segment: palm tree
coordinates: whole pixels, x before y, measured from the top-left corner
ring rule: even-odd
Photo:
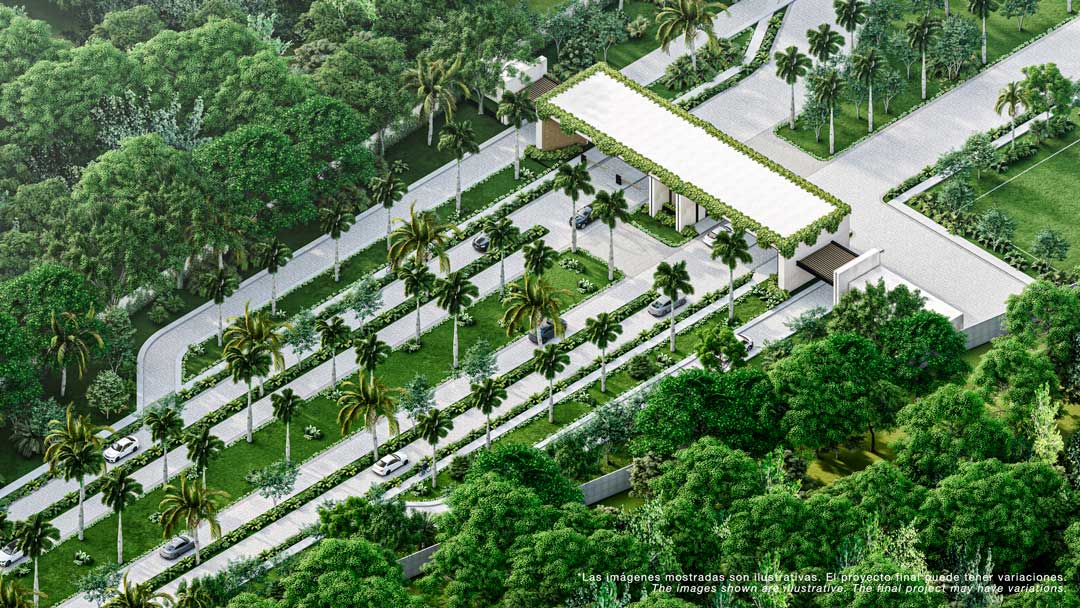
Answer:
[[[16,525],[14,535],[17,550],[21,552],[33,561],[33,583],[34,607],[38,607],[40,595],[38,563],[40,557],[54,546],[60,540],[60,533],[46,518],[44,513],[38,512]],[[80,541],[82,539],[80,531]]]
[[[854,56],[852,66],[855,78],[868,87],[868,132],[873,132],[873,87],[878,75],[885,66],[885,60],[873,47],[862,53]]]
[[[1016,136],[1016,117],[1019,109],[1023,106],[1027,106],[1029,102],[1026,90],[1021,82],[1010,82],[1000,91],[994,107],[995,112],[999,114],[1006,112],[1010,116],[1011,132],[1011,146],[1015,146]]]
[[[608,277],[609,282],[614,280],[614,229],[618,221],[628,221],[630,217],[629,208],[622,190],[618,190],[614,192],[601,191],[597,193],[592,205],[594,215],[609,228],[609,244]]]
[[[93,424],[88,415],[75,416],[70,405],[66,412],[65,421],[54,420],[50,422],[50,431],[45,440],[46,449],[44,453],[44,459],[49,465],[50,474],[61,477],[66,481],[77,480],[79,485],[78,508],[78,540],[84,540],[84,520],[85,476],[103,473],[106,467],[103,456],[102,439],[96,434],[105,427],[99,427]]]
[[[560,296],[569,292],[565,290],[557,290],[541,279],[526,274],[521,284],[512,284],[505,301],[506,309],[501,321],[508,336],[512,335],[516,328],[523,324],[535,333],[538,344],[542,343],[541,325],[545,318],[551,320],[558,335],[563,335],[565,325],[561,320],[560,315],[563,303]]]
[[[968,5],[969,11],[981,19],[981,26],[982,30],[981,37],[981,59],[983,64],[987,64],[987,16],[998,8],[998,3],[994,0],[968,0]]]
[[[712,26],[717,13],[727,10],[727,5],[719,2],[708,2],[704,0],[671,0],[662,6],[655,19],[658,30],[656,36],[663,50],[667,52],[672,42],[681,36],[689,49],[693,70],[697,71],[695,39],[698,32],[705,32],[709,44],[716,44],[716,36]]]
[[[924,15],[917,21],[908,23],[905,27],[909,46],[919,52],[921,57],[921,99],[925,100],[927,95],[927,52],[931,44],[941,27],[941,22],[938,18],[928,15]]]
[[[601,351],[601,392],[606,394],[606,350],[621,334],[623,329],[617,320],[608,313],[604,312],[599,314],[594,318],[587,319],[585,329],[587,337]]]
[[[343,390],[338,402],[341,407],[337,417],[343,435],[347,434],[352,424],[359,421],[370,433],[373,445],[374,460],[379,460],[379,445],[377,435],[377,425],[380,419],[387,418],[389,432],[396,435],[400,429],[396,414],[396,400],[392,395],[401,391],[401,389],[390,389],[376,379],[374,375],[357,371],[357,382],[346,381],[343,385]]]
[[[143,492],[142,486],[131,476],[129,472],[121,468],[113,471],[105,477],[101,490],[103,503],[117,514],[117,564],[123,564],[123,511],[137,499]]]
[[[201,578],[194,578],[189,581],[188,579],[182,579],[178,585],[174,604],[172,608],[214,608],[215,604]]]
[[[680,293],[689,294],[694,293],[685,261],[680,261],[673,264],[661,261],[654,273],[654,289],[670,299],[671,305],[669,313],[670,335],[670,351],[675,353],[675,307]]]
[[[167,608],[173,604],[173,598],[165,592],[154,593],[153,587],[149,581],[139,584],[130,582],[128,578],[129,573],[125,573],[122,583],[117,590],[117,594],[104,604],[102,608]]]
[[[591,176],[585,163],[573,164],[573,165],[565,163],[560,166],[554,179],[554,187],[561,190],[566,196],[570,197],[572,204],[571,224],[572,230],[572,251],[577,252],[577,228],[575,219],[577,215],[577,201],[582,194],[592,195],[595,190],[591,183]]]
[[[436,489],[438,472],[437,465],[437,446],[439,441],[447,436],[453,427],[453,418],[443,410],[433,408],[421,416],[417,422],[417,433],[431,446],[433,454],[432,465],[431,487]]]
[[[507,392],[495,378],[487,378],[480,383],[471,385],[472,396],[471,405],[485,415],[486,421],[485,433],[486,437],[486,447],[489,451],[491,447],[491,413],[507,398]]]
[[[488,235],[490,248],[498,253],[500,268],[500,296],[505,294],[505,255],[518,240],[520,231],[507,216],[497,218],[491,217],[484,219],[483,231]]]
[[[158,442],[161,447],[163,463],[163,477],[162,486],[167,485],[169,477],[168,456],[171,440],[180,434],[184,427],[184,421],[176,408],[165,405],[159,405],[147,409],[143,416],[143,425],[150,432],[152,440]]]
[[[840,102],[843,94],[843,79],[838,70],[834,68],[827,68],[818,75],[816,81],[815,92],[818,101],[829,108],[829,155],[835,154],[835,131],[834,122],[836,105]]]
[[[79,315],[71,312],[61,313],[59,320],[53,311],[50,315],[50,331],[51,337],[47,352],[48,356],[55,358],[57,365],[61,372],[61,385],[60,396],[64,397],[66,392],[67,368],[73,356],[80,380],[85,371],[90,353],[90,343],[96,343],[99,350],[104,348],[104,343],[99,333],[88,327],[84,327],[80,325]],[[91,306],[85,316],[86,322],[94,321],[94,310]]]
[[[334,280],[338,283],[340,276],[340,266],[339,245],[342,234],[348,231],[355,221],[355,207],[353,203],[342,196],[337,196],[332,202],[330,206],[320,209],[319,214],[321,229],[330,236],[334,243]]]
[[[403,281],[406,296],[414,298],[416,306],[416,330],[415,339],[419,342],[421,333],[421,318],[420,314],[423,298],[434,288],[436,277],[425,264],[409,261],[398,273],[398,278]]]
[[[464,121],[456,122],[447,122],[440,131],[437,149],[441,151],[449,151],[456,161],[456,183],[455,206],[456,211],[460,216],[462,195],[461,184],[461,166],[463,158],[468,154],[475,154],[480,150],[471,123]]]
[[[201,429],[189,434],[185,443],[188,453],[188,458],[200,475],[203,487],[207,487],[206,480],[206,473],[211,460],[215,458],[225,447],[224,442],[219,438],[211,434],[211,425],[202,425]]]
[[[289,387],[282,391],[271,396],[272,409],[274,417],[285,425],[285,453],[284,458],[285,462],[291,462],[291,442],[290,425],[292,420],[305,401]]]
[[[281,267],[285,266],[291,259],[293,254],[292,249],[275,237],[261,243],[257,246],[256,254],[272,279],[271,300],[271,314],[276,314],[277,286],[277,274]]]
[[[29,608],[34,605],[32,598],[36,598],[34,593],[26,590],[14,579],[0,575],[0,608]]]
[[[224,322],[222,312],[222,307],[225,300],[233,294],[239,287],[239,280],[234,270],[224,267],[210,268],[199,274],[196,279],[196,293],[202,297],[211,298],[217,307],[218,316],[217,346],[222,347],[222,336],[224,329]]]
[[[515,128],[515,154],[514,173],[515,181],[520,180],[520,135],[522,126],[528,122],[534,120],[536,115],[535,107],[527,92],[523,91],[516,93],[509,91],[504,91],[496,113],[496,116]]]
[[[250,303],[245,303],[244,315],[230,319],[230,324],[225,331],[225,348],[237,348],[242,350],[263,349],[270,355],[273,369],[279,372],[285,368],[284,353],[284,340],[279,330],[284,327],[291,327],[291,324],[276,322],[265,310],[251,313],[249,307]]]
[[[388,255],[392,270],[397,270],[411,255],[417,264],[426,264],[433,252],[438,258],[441,272],[449,272],[450,268],[449,258],[446,252],[449,246],[449,232],[461,232],[453,224],[439,223],[438,218],[430,211],[416,212],[414,203],[410,208],[409,220],[398,218],[400,224],[390,233],[391,245]]]
[[[865,23],[867,19],[867,3],[863,0],[834,0],[834,8],[836,15],[836,23],[849,33],[850,47],[853,53],[855,46],[855,33],[859,25]]]
[[[448,275],[445,279],[437,279],[434,289],[434,296],[438,305],[452,317],[453,327],[452,356],[452,368],[456,370],[458,366],[459,340],[459,317],[472,303],[475,298],[479,296],[479,289],[459,271]]]
[[[718,259],[729,268],[729,324],[734,318],[734,270],[738,263],[750,263],[753,259],[745,238],[746,231],[741,227],[729,232],[721,230],[712,246],[711,253],[711,259]]]
[[[373,202],[382,206],[386,211],[386,244],[388,251],[390,247],[390,236],[392,225],[392,216],[391,211],[394,205],[402,199],[407,190],[407,185],[392,172],[388,172],[383,175],[372,178],[369,183],[370,196]]]
[[[352,346],[356,352],[355,360],[362,370],[370,373],[374,373],[376,367],[384,362],[390,355],[392,351],[391,347],[379,338],[375,332],[367,332],[364,335],[353,340]]]
[[[553,266],[558,256],[558,252],[546,244],[544,240],[539,239],[523,247],[524,266],[526,274],[538,279],[543,275],[545,271]]]
[[[335,316],[328,319],[319,319],[316,323],[316,328],[320,336],[322,350],[329,352],[332,365],[332,385],[337,385],[336,366],[336,352],[338,348],[344,345],[350,334],[349,329],[340,316]]]
[[[254,379],[269,374],[272,362],[272,357],[266,349],[260,347],[248,348],[241,348],[235,345],[228,345],[224,350],[224,357],[229,374],[234,382],[242,382],[246,383],[247,405],[247,429],[246,442],[253,443],[253,436],[252,387]]]
[[[447,120],[452,119],[456,106],[456,95],[458,91],[468,97],[469,90],[459,78],[462,61],[460,55],[450,66],[442,59],[423,60],[418,57],[416,67],[406,70],[404,74],[405,88],[414,91],[421,107],[421,117],[426,117],[428,122],[427,146],[431,146],[434,129],[434,116],[440,109],[445,111]]]
[[[198,528],[204,521],[209,524],[211,541],[221,536],[221,530],[217,515],[221,501],[229,496],[224,491],[205,488],[198,483],[188,483],[186,476],[178,476],[178,483],[165,486],[165,495],[159,505],[161,512],[161,523],[166,537],[172,536],[181,526],[191,533],[195,548],[196,565],[201,564],[201,550],[198,532]]]
[[[549,388],[548,411],[548,422],[554,424],[554,407],[553,394],[554,378],[564,370],[569,361],[569,355],[561,350],[557,344],[549,344],[545,347],[534,349],[534,357],[536,370],[548,381]]]
[[[795,127],[795,85],[800,77],[804,76],[812,65],[811,59],[800,51],[796,46],[792,45],[782,52],[775,53],[775,59],[777,67],[777,75],[790,85],[790,127],[793,131]]]
[[[844,41],[843,35],[832,29],[830,24],[824,22],[816,29],[811,29],[807,30],[807,37],[810,54],[822,64],[825,64],[842,48]]]

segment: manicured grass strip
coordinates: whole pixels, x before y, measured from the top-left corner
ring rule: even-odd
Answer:
[[[612,46],[607,55],[607,63],[616,69],[621,69],[646,55],[660,46],[656,38],[657,26],[654,18],[659,11],[659,7],[656,3],[632,0],[624,2],[624,10],[628,22],[632,22],[639,16],[645,16],[649,22],[649,26],[644,35],[635,40],[631,40]]]
[[[427,145],[427,125],[426,120],[412,132],[386,150],[385,160],[391,163],[397,160],[401,160],[407,163],[410,169],[400,177],[405,183],[410,184],[426,176],[455,158],[449,152],[437,150],[437,143],[440,131],[446,122],[445,113],[435,116],[434,129],[431,146]],[[466,121],[472,125],[476,141],[483,143],[508,128],[494,117],[496,107],[490,101],[485,103],[484,115],[479,115],[477,105],[471,102],[462,100],[458,104],[453,117],[454,122]]]
[[[678,247],[690,241],[693,237],[683,235],[673,227],[665,224],[655,217],[649,216],[647,202],[631,215],[630,223],[637,227],[662,243],[671,247]]]

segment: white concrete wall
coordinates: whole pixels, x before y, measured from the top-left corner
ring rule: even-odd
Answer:
[[[664,204],[671,200],[671,190],[658,179],[650,174],[649,179],[649,214],[654,217],[660,211]]]
[[[849,291],[850,282],[881,265],[881,250],[875,248],[864,253],[836,270],[833,275],[833,304],[837,304],[842,296]]]
[[[797,266],[797,261],[816,251],[830,242],[834,241],[846,247],[850,245],[850,216],[845,216],[836,231],[831,233],[822,231],[814,245],[800,244],[790,259],[778,255],[778,286],[789,291],[817,278]]]

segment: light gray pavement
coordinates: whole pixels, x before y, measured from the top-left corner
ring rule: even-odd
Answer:
[[[720,13],[714,21],[713,30],[718,37],[729,38],[765,19],[784,6],[790,3],[794,0],[741,0],[730,7],[726,13]],[[668,51],[656,49],[621,70],[623,74],[641,84],[649,84],[663,76],[666,67],[689,50],[681,37],[669,45]],[[704,33],[699,33],[695,39],[695,48],[700,50],[708,39]]]
[[[758,21],[744,54],[742,62],[719,73],[714,78],[695,87],[684,93],[674,100],[678,102],[692,98],[710,88],[737,75],[743,66],[753,60],[760,48],[768,29],[770,18],[766,17]]]

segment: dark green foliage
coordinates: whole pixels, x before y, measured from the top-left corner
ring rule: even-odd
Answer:
[[[0,284],[0,309],[10,314],[24,327],[36,351],[43,351],[48,345],[47,332],[50,326],[52,313],[72,312],[84,315],[90,308],[99,304],[96,290],[78,274],[58,264],[42,264],[22,275]]]
[[[303,557],[283,582],[285,593],[279,604],[279,608],[306,608],[320,606],[349,606],[355,608],[384,608],[388,606],[408,607],[414,605],[402,582],[401,569],[390,552],[366,540],[350,540],[326,539]]]
[[[568,502],[581,502],[581,491],[564,477],[555,461],[545,453],[529,446],[520,444],[509,444],[476,454],[466,478],[466,483],[472,482],[492,473],[506,480],[530,489],[544,504],[558,506]]]
[[[891,365],[891,378],[899,385],[918,394],[924,394],[940,384],[957,380],[969,371],[968,365],[962,358],[966,351],[966,340],[964,334],[956,329],[945,317],[932,311],[922,310],[890,322],[881,332],[881,345],[882,353]]]
[[[925,497],[926,490],[912,481],[895,465],[887,461],[881,461],[847,477],[843,477],[823,490],[825,494],[845,498],[850,501],[857,511],[861,513],[866,521],[876,520],[885,530],[894,530],[914,520]]]
[[[5,312],[0,312],[0,336],[4,336],[0,343],[0,378],[3,378],[3,390],[0,390],[0,415],[6,418],[25,408],[27,404],[41,395],[42,389],[36,363],[38,350],[33,339],[16,319]]]
[[[351,496],[344,501],[318,510],[322,533],[328,537],[343,539],[360,538],[380,545],[399,555],[410,553],[430,544],[434,540],[426,537],[426,524],[421,513],[407,511],[401,497],[387,498],[377,493],[370,492],[363,496]]]
[[[971,384],[978,388],[984,399],[989,400],[999,397],[1007,403],[1026,404],[1034,401],[1036,391],[1046,384],[1050,386],[1052,394],[1056,394],[1058,390],[1058,382],[1053,363],[1046,354],[1029,348],[1017,337],[1008,336],[995,339],[991,348],[983,357],[971,377]]]
[[[879,553],[875,553],[857,564],[844,569],[841,574],[850,576],[852,581],[890,581],[883,584],[862,584],[856,592],[856,582],[843,585],[844,591],[823,594],[818,601],[821,608],[936,608],[944,608],[949,605],[943,592],[917,592],[893,591],[894,586],[902,589],[906,586],[915,584],[910,582],[918,579],[919,573],[898,564],[892,559]]]
[[[154,9],[147,5],[138,5],[128,9],[109,12],[100,23],[95,26],[92,33],[110,42],[120,49],[128,50],[136,44],[149,40],[166,27]]]
[[[1005,326],[1009,333],[1032,345],[1044,343],[1050,357],[1060,374],[1074,357],[1072,339],[1080,330],[1080,302],[1075,291],[1067,287],[1058,287],[1046,281],[1037,281],[1025,288],[1021,294],[1010,297],[1007,304]]]
[[[829,326],[832,333],[847,332],[861,335],[879,344],[879,332],[891,321],[906,317],[923,308],[926,299],[919,293],[910,291],[905,284],[889,290],[881,280],[875,285],[867,284],[864,290],[851,290],[844,294],[840,301],[832,311]]]

